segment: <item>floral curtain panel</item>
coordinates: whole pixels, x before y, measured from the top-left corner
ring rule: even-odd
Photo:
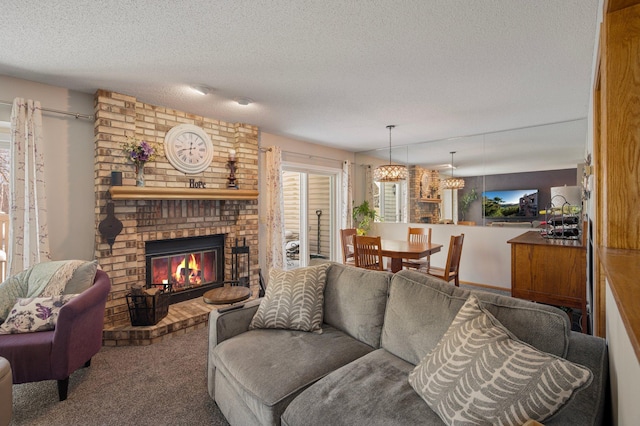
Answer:
[[[9,275],[14,275],[40,262],[50,260],[47,218],[47,207],[45,194],[42,121],[40,102],[15,98],[13,104],[11,119],[11,186],[10,209],[9,246],[9,260],[8,265]]]
[[[266,193],[264,199],[267,207],[266,230],[266,239],[267,243],[266,252],[266,266],[268,269],[266,276],[268,278],[270,270],[276,268],[281,270],[284,266],[284,251],[283,249],[285,240],[283,212],[284,208],[282,178],[282,155],[280,147],[272,146],[266,150],[265,160],[266,172]]]
[[[342,193],[341,224],[341,229],[352,228],[352,216],[353,206],[352,202],[353,198],[352,181],[352,163],[346,159],[343,163],[342,180]]]
[[[378,205],[375,203],[373,189],[375,185],[373,182],[373,173],[371,165],[365,165],[364,168],[365,196],[364,200],[368,201],[370,206],[375,207]]]

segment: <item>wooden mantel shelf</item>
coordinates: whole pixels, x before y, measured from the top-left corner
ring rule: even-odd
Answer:
[[[112,186],[109,191],[113,200],[258,200],[258,190],[225,189],[176,188],[156,187],[120,186]]]

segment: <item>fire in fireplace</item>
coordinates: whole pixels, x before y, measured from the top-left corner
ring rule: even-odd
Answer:
[[[175,303],[200,296],[210,289],[224,285],[224,244],[225,236],[221,234],[215,235],[145,242],[146,268],[146,287],[158,287],[171,290],[170,303]]]

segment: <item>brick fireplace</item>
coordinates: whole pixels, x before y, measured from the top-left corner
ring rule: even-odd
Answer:
[[[95,202],[96,232],[95,255],[101,267],[112,279],[112,287],[105,313],[105,329],[112,329],[130,324],[125,296],[133,284],[145,285],[148,273],[145,253],[148,243],[193,237],[223,236],[222,257],[224,277],[216,276],[214,285],[231,277],[231,251],[237,238],[244,240],[250,248],[250,281],[253,295],[258,293],[258,130],[256,126],[229,123],[142,102],[131,96],[100,90],[95,95]],[[172,127],[184,123],[197,125],[206,131],[214,144],[214,157],[210,168],[196,175],[187,175],[174,169],[162,154],[164,136]],[[133,136],[149,141],[161,150],[156,160],[146,164],[144,192],[136,192],[134,166],[127,159],[121,145]],[[111,248],[98,230],[98,225],[107,215],[107,203],[113,203],[115,217],[122,222],[123,228]],[[232,149],[236,152],[236,176],[239,191],[227,190],[227,160]],[[110,192],[110,177],[113,170],[122,171],[124,195],[116,196]],[[190,188],[190,178],[203,183],[204,190]],[[255,195],[243,196],[247,192]]]
[[[414,223],[438,223],[441,217],[441,205],[442,199],[441,189],[439,185],[440,179],[438,171],[434,170],[428,170],[415,165],[409,166],[409,175],[408,184],[409,198],[411,201],[409,211],[409,222]]]

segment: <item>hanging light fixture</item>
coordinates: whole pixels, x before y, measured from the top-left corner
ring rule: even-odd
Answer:
[[[373,173],[373,177],[374,181],[381,182],[396,182],[406,180],[408,174],[407,169],[405,165],[392,164],[391,159],[391,130],[396,126],[394,125],[385,126],[389,129],[389,164],[380,166],[375,169]]]
[[[460,178],[454,178],[453,176],[454,164],[453,157],[456,152],[454,151],[450,153],[452,157],[451,168],[451,178],[444,179],[441,183],[443,189],[453,189],[451,190],[463,189],[465,185],[465,181]]]

